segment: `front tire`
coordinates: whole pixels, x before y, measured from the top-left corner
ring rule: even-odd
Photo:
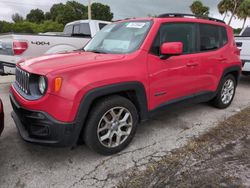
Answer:
[[[119,152],[125,148],[132,140],[135,134],[138,122],[138,116],[137,109],[131,101],[126,98],[119,96],[111,96],[102,99],[95,104],[91,111],[84,131],[83,138],[87,146],[96,152],[105,155],[111,155]]]
[[[216,96],[212,101],[213,106],[214,106],[220,109],[224,109],[230,106],[234,98],[236,89],[236,81],[234,76],[230,74],[230,75],[225,76],[220,84],[218,92]]]

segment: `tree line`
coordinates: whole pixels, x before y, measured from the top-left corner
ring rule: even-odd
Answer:
[[[83,4],[79,3],[75,1],[68,1],[64,4],[62,3],[54,4],[47,13],[40,9],[33,9],[27,14],[25,18],[17,13],[13,14],[12,17],[13,22],[0,21],[0,33],[14,32],[19,33],[34,33],[55,32],[59,32],[63,31],[64,25],[70,22],[77,20],[84,19],[88,19],[88,7]],[[113,18],[113,14],[111,11],[109,6],[99,3],[93,3],[91,7],[92,13],[92,19],[102,20],[107,21],[111,21]]]
[[[250,16],[250,0],[221,0],[218,5],[217,7],[220,14],[223,15],[224,15],[223,20],[225,20],[227,16],[230,16],[228,23],[228,25],[230,25],[232,21],[233,18],[236,17],[241,20],[243,20],[243,23],[242,28],[244,28],[247,20]],[[190,7],[192,13],[198,16],[208,16],[209,14],[209,7],[205,6],[201,1],[197,0],[195,1],[194,1]]]
[[[68,1],[64,4],[62,3],[54,4],[47,13],[40,9],[33,9],[27,14],[25,18],[17,13],[13,14],[12,17],[13,23],[4,21],[0,21],[0,33],[14,32],[21,33],[32,33],[55,32],[59,32],[63,31],[64,25],[72,21],[88,18],[88,7],[83,4],[77,2],[73,0],[74,1]],[[234,16],[243,21],[242,28],[245,27],[246,21],[250,16],[250,0],[221,0],[218,5],[218,10],[221,15],[224,15],[223,20],[225,20],[227,16],[230,16],[228,23],[230,25]],[[93,3],[91,7],[92,11],[92,18],[98,20],[111,21],[113,18],[113,14],[111,11],[109,6],[99,3]],[[190,9],[192,13],[198,16],[209,16],[210,7],[203,5],[202,1],[196,0],[191,4]]]

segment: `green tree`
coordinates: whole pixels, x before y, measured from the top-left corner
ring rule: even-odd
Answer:
[[[1,25],[0,29],[0,33],[5,33],[12,32],[13,24],[5,21],[0,21],[0,27]]]
[[[39,33],[39,28],[38,28],[36,23],[28,22],[29,21],[25,21],[23,22],[19,22],[14,24],[12,30],[13,32],[18,33],[29,33],[33,34],[34,33]]]
[[[26,17],[27,21],[35,23],[42,23],[44,20],[45,16],[43,11],[39,9],[32,9],[29,14],[28,13]]]
[[[94,3],[91,5],[92,17],[92,18],[98,20],[111,21],[113,18],[113,13],[111,11],[109,6],[108,5],[104,5],[100,3]]]
[[[50,12],[46,12],[44,16],[44,20],[51,20],[52,19],[51,14]]]
[[[43,33],[48,32],[62,32],[64,28],[64,25],[62,24],[60,24],[51,20],[48,20],[44,21],[44,23],[38,25],[39,31],[39,32]]]
[[[79,19],[87,18],[87,6],[84,5],[75,1],[68,1],[66,4],[66,6],[68,6],[72,7],[73,11],[75,17]]]
[[[194,1],[190,7],[190,9],[194,15],[199,16],[208,16],[209,14],[209,7],[203,5],[203,3],[201,1],[197,0],[198,1]]]
[[[59,32],[63,31],[64,25],[69,22],[82,19],[87,19],[87,7],[75,1],[69,1],[65,4],[59,3],[60,4],[55,4],[51,7],[50,11],[45,13],[39,9],[35,9],[31,10],[29,14],[26,16],[26,20],[22,19],[24,18],[17,13],[12,16],[12,18],[15,23],[11,23],[4,21],[0,21],[0,33],[14,32],[19,33],[34,33],[55,32]],[[109,21],[113,19],[113,14],[110,10],[109,6],[98,3],[93,3],[92,8],[92,13],[93,19],[105,20]]]
[[[12,15],[12,19],[15,23],[22,22],[24,21],[23,17],[17,13],[16,13]]]
[[[225,20],[226,16],[227,16],[229,11],[230,11],[231,8],[229,7],[232,7],[232,1],[230,0],[223,0],[219,2],[218,7],[217,5],[220,14],[222,15],[224,14],[223,20]]]
[[[231,16],[229,20],[228,25],[230,25],[234,16],[237,14],[237,11],[239,7],[243,1],[244,0],[230,0],[231,2],[229,10],[231,12]]]
[[[65,5],[62,3],[58,3],[60,4],[54,4],[51,8],[50,10],[51,18],[53,21],[56,21],[57,17],[61,14],[63,14],[64,9]]]
[[[64,28],[64,25],[56,22],[54,22],[51,20],[47,20],[40,24],[38,24],[26,21],[15,23],[11,23],[3,21],[0,21],[0,25],[3,27],[0,27],[0,33],[14,32],[17,33],[29,33],[34,34],[48,32],[62,32]]]
[[[243,23],[242,30],[245,26],[247,18],[249,18],[250,16],[250,0],[244,0],[240,5],[237,10],[237,17],[242,20],[243,20]]]
[[[62,3],[53,5],[51,9],[50,10],[52,20],[62,24],[67,24],[65,23],[71,22],[76,20],[85,19],[87,18],[87,7],[75,1],[68,1],[65,5],[63,4]]]
[[[242,29],[240,28],[235,28],[237,29],[232,29],[234,30],[234,34],[237,35],[239,35],[241,33]]]
[[[55,4],[51,7],[50,12],[52,21],[57,21],[58,23],[65,24],[72,21],[83,19],[87,19],[88,17],[88,13],[87,6],[84,5],[75,1],[67,1],[66,5],[61,3],[57,4]],[[110,21],[113,19],[113,14],[110,9],[109,5],[104,5],[100,3],[93,3],[91,7],[92,13],[92,18],[94,19]]]

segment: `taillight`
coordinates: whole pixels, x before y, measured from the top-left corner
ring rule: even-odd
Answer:
[[[25,52],[28,48],[28,43],[25,41],[14,41],[13,44],[13,51],[14,55],[20,55]]]

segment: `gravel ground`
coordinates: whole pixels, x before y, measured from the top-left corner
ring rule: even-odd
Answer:
[[[248,108],[229,118],[208,132],[201,136],[188,142],[186,146],[175,150],[160,159],[159,161],[148,164],[146,170],[141,171],[137,168],[133,168],[127,175],[123,175],[123,179],[119,184],[118,188],[153,188],[157,187],[182,188],[182,187],[189,188],[194,187],[201,188],[210,187],[215,188],[219,187],[236,188],[250,187],[250,106]]]
[[[0,187],[6,188],[11,187],[86,187],[111,187],[117,184],[123,174],[130,169],[136,166],[142,169],[150,162],[157,161],[174,149],[184,146],[189,140],[206,132],[211,128],[216,126],[220,122],[240,111],[250,105],[250,97],[249,93],[250,87],[250,77],[243,77],[239,85],[235,99],[231,107],[225,110],[219,110],[212,107],[207,104],[200,104],[160,114],[151,120],[140,125],[135,138],[128,148],[116,155],[108,157],[101,156],[91,151],[85,146],[79,146],[73,149],[69,148],[55,148],[45,147],[27,143],[21,140],[18,134],[13,121],[10,116],[11,109],[8,97],[8,91],[10,83],[14,77],[0,77],[0,96],[4,102],[5,114],[5,129],[0,139]]]

